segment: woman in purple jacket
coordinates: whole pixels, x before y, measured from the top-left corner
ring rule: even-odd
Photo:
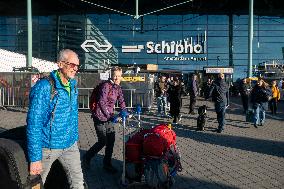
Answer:
[[[98,141],[88,150],[83,158],[83,163],[86,168],[90,168],[90,162],[93,156],[94,156],[105,146],[106,146],[105,150],[105,154],[103,162],[103,167],[107,172],[112,173],[116,173],[117,169],[112,165],[111,161],[115,139],[115,123],[113,123],[114,117],[114,106],[117,100],[122,111],[126,108],[125,104],[122,91],[120,86],[120,82],[122,77],[122,69],[119,67],[114,67],[112,70],[111,78],[106,82],[100,85],[97,104],[92,114],[93,119]]]

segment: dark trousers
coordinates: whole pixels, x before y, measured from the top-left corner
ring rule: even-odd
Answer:
[[[225,107],[225,103],[223,102],[216,102],[215,105],[215,109],[217,116],[217,120],[219,125],[218,128],[219,129],[223,130],[224,129],[225,121],[225,111],[226,111]]]
[[[272,114],[276,114],[277,112],[277,99],[276,98],[272,98],[270,102],[270,106],[271,112]]]
[[[113,150],[114,145],[115,141],[115,130],[114,128],[115,124],[110,121],[106,122],[102,122],[96,119],[94,119],[94,124],[98,140],[86,153],[86,156],[85,156],[87,160],[91,160],[91,158],[95,156],[104,146],[106,146],[105,150],[105,154],[103,162],[106,165],[111,165],[111,161]]]
[[[194,112],[194,108],[196,103],[196,96],[192,96],[191,94],[190,99],[189,113],[190,113]]]
[[[249,100],[249,96],[247,95],[241,95],[242,102],[244,110],[246,113],[248,110]]]

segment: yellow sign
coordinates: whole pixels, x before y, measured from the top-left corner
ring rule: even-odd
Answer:
[[[154,64],[147,64],[147,70],[157,71],[158,69],[158,65]]]
[[[122,80],[122,81],[133,82],[145,82],[146,81],[145,77],[137,76],[125,76],[127,77],[123,77]]]

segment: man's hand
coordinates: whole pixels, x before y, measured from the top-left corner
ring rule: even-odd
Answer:
[[[117,117],[117,122],[121,123],[122,122],[122,118],[121,117]]]
[[[31,162],[30,165],[30,175],[36,175],[41,173],[42,171],[42,165],[41,161],[37,161],[35,162]]]

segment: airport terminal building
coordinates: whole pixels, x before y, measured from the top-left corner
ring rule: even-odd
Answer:
[[[114,3],[99,3],[91,1],[78,1],[74,3],[65,1],[49,1],[57,7],[59,2],[63,8],[71,10],[61,12],[57,9],[50,12],[50,7],[39,6],[40,1],[34,1],[32,23],[32,41],[33,47],[32,56],[48,61],[55,62],[57,51],[63,48],[73,49],[80,55],[81,63],[81,70],[85,71],[104,70],[114,64],[141,65],[149,64],[158,65],[158,70],[175,70],[186,73],[202,70],[206,66],[234,67],[234,79],[246,77],[248,68],[248,41],[249,19],[249,1],[238,1],[241,5],[227,1],[209,2],[200,0],[196,1],[158,1],[157,5],[149,6],[149,1],[140,1],[139,12],[135,17],[135,8],[126,3],[119,6]],[[257,1],[255,5],[253,20],[253,29],[252,60],[254,65],[264,62],[276,61],[283,64],[284,40],[284,14],[283,3],[276,1]],[[27,54],[27,33],[28,29],[26,15],[18,9],[19,5],[14,8],[19,10],[19,14],[2,10],[0,18],[0,49],[22,54]],[[163,8],[166,10],[154,12]],[[2,50],[0,56],[5,56]]]

